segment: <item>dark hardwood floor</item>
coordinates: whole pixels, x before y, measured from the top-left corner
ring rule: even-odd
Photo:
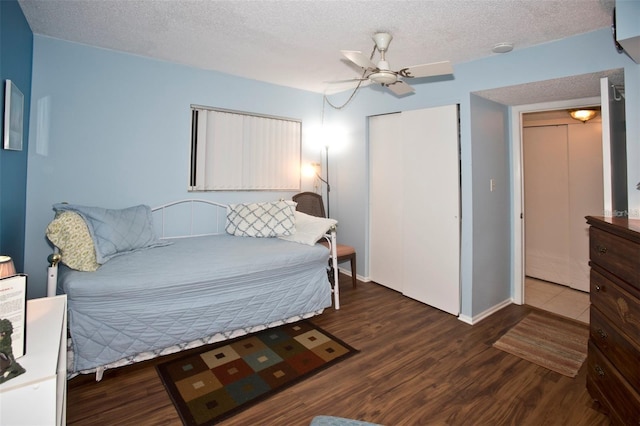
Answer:
[[[224,421],[221,425],[308,425],[315,415],[333,415],[388,425],[609,425],[608,417],[597,410],[585,388],[586,363],[574,380],[493,348],[492,343],[535,308],[511,305],[471,327],[454,317],[373,283],[358,283],[357,289],[352,289],[349,276],[341,276],[341,308],[338,312],[331,308],[311,321],[360,350],[358,354]],[[181,425],[180,420],[154,368],[157,359],[107,372],[102,381],[96,383],[93,376],[78,376],[68,382],[67,420],[69,425]]]

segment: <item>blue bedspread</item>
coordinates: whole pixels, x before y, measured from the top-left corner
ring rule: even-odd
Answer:
[[[329,252],[323,245],[310,246],[269,238],[238,237],[224,234],[212,236],[175,239],[174,244],[120,256],[112,259],[95,272],[78,272],[61,266],[58,281],[60,290],[68,295],[69,322],[74,354],[73,371],[89,370],[148,351],[158,351],[171,346],[193,341],[213,334],[262,325],[299,315],[307,314],[331,306],[331,289],[326,270]]]

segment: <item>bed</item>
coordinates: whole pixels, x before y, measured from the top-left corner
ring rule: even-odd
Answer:
[[[146,206],[117,210],[61,204],[54,206],[56,216],[47,229],[47,236],[56,249],[49,272],[50,286],[68,297],[69,351],[69,376],[96,372],[96,379],[100,380],[105,370],[231,338],[320,314],[333,303],[339,309],[339,285],[330,283],[328,267],[337,270],[335,247],[335,221],[328,219],[321,222],[295,211],[295,202],[285,201],[232,205],[228,206],[204,200],[181,200],[152,209]],[[254,223],[263,223],[265,204],[294,221],[290,232],[282,231],[281,220],[269,228]],[[96,252],[88,266],[80,266],[72,261],[73,250],[84,255]],[[130,248],[132,242],[122,243],[119,238],[131,238],[145,241],[141,247]],[[318,231],[330,241],[330,251],[323,244],[316,244]],[[89,232],[81,238],[73,231],[83,227],[83,222]],[[188,225],[173,219],[190,217]],[[79,242],[83,239],[94,248],[89,250]],[[60,219],[75,219],[73,226]]]

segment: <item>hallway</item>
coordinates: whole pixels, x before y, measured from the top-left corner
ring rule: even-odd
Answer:
[[[529,277],[525,277],[525,304],[558,314],[559,315],[574,319],[587,324],[589,323],[589,294],[561,285]]]

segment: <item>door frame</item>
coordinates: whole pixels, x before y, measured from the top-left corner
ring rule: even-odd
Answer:
[[[525,251],[524,246],[524,189],[522,147],[523,143],[522,136],[523,121],[522,116],[527,113],[584,107],[588,106],[601,105],[601,97],[586,98],[515,106],[511,107],[511,130],[512,150],[511,154],[512,176],[512,231],[511,235],[512,243],[512,297],[513,303],[520,305],[524,304],[525,265],[524,260]],[[606,176],[610,172],[610,164],[603,164],[603,172]]]

